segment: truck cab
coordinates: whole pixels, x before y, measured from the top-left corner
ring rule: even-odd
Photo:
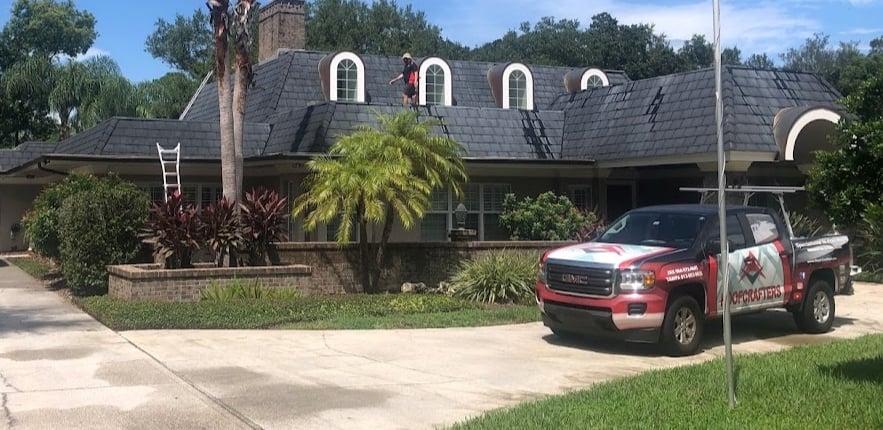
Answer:
[[[846,235],[831,235],[808,239],[790,237],[790,227],[783,223],[776,212],[766,207],[736,206],[726,208],[728,267],[721,267],[718,207],[707,205],[671,205],[646,207],[630,211],[618,219],[599,237],[593,241],[550,250],[542,256],[536,295],[545,325],[560,336],[585,335],[616,337],[629,341],[660,343],[667,354],[676,356],[694,354],[700,348],[705,320],[722,316],[724,301],[729,299],[732,315],[785,307],[792,312],[799,328],[806,332],[819,333],[830,330],[834,319],[834,295],[845,291],[850,285],[851,256]],[[724,270],[729,270],[729,294],[717,287]]]

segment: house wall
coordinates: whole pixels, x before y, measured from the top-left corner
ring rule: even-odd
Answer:
[[[21,224],[22,219],[25,213],[31,209],[33,201],[43,187],[38,185],[30,185],[0,184],[0,252],[4,252],[16,250],[26,250],[28,247],[23,230],[13,237],[10,237],[11,226],[15,223]]]

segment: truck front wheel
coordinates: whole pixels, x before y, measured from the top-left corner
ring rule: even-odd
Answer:
[[[668,304],[661,332],[661,342],[664,352],[671,356],[682,356],[695,354],[699,347],[702,338],[704,326],[704,317],[696,300],[687,294],[675,298]]]
[[[825,280],[816,280],[811,285],[803,301],[793,315],[798,328],[807,333],[824,333],[830,330],[833,324],[835,312],[835,304],[832,290],[830,285]]]

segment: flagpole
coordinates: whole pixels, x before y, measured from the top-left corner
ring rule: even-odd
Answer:
[[[723,118],[721,62],[720,21],[720,7],[719,0],[713,0],[715,73],[716,119],[718,162],[718,208],[720,232],[721,256],[719,264],[721,276],[719,278],[718,289],[723,291],[723,333],[725,348],[725,358],[728,393],[728,403],[730,408],[735,407],[735,395],[732,346],[729,276],[729,245],[727,240],[726,205],[726,197],[725,193],[726,185],[725,168],[726,162],[724,150],[722,122]]]

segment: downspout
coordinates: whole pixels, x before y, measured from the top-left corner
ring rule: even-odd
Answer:
[[[37,166],[39,170],[55,174],[64,176],[68,176],[70,174],[67,172],[56,170],[44,167],[50,163],[50,160],[44,158],[38,162]]]

